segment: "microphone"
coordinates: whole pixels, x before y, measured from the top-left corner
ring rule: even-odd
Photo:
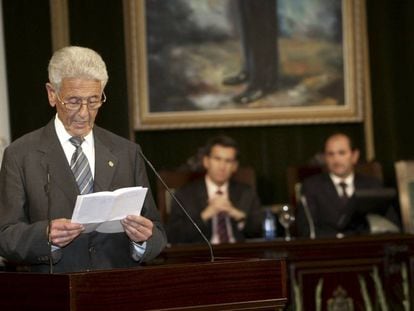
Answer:
[[[53,261],[52,252],[53,252],[52,248],[52,244],[50,240],[51,224],[52,221],[51,216],[51,207],[50,186],[50,180],[49,165],[47,165],[47,181],[44,187],[45,192],[47,196],[47,214],[48,222],[47,233],[49,248],[49,273],[53,275]]]
[[[306,197],[303,195],[301,195],[300,200],[304,209],[305,215],[306,218],[309,225],[310,235],[310,239],[316,239],[315,228],[314,222],[307,203]]]
[[[158,179],[162,184],[171,197],[178,205],[196,229],[207,244],[209,248],[210,254],[210,261],[213,262],[215,261],[214,255],[211,243],[203,233],[199,227],[195,222],[181,203],[168,186],[159,174],[152,164],[146,157],[140,149],[138,149],[139,152],[141,156],[148,166],[150,167],[152,171]]]

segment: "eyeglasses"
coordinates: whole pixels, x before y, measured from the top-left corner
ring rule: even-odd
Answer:
[[[82,105],[86,105],[89,111],[90,110],[91,111],[99,109],[106,100],[106,96],[104,92],[103,91],[102,96],[103,97],[99,98],[97,96],[93,96],[85,98],[81,97],[71,97],[63,102],[59,95],[56,91],[56,95],[60,103],[65,106],[66,109],[72,111],[78,111],[81,109]]]

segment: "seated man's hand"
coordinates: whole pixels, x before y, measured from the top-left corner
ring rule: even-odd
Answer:
[[[84,229],[83,225],[77,223],[73,223],[68,219],[61,218],[63,219],[56,219],[52,221],[50,225],[49,242],[53,245],[60,247],[64,247],[74,240]]]
[[[205,221],[206,221],[221,212],[226,212],[229,216],[237,221],[242,221],[245,217],[245,213],[242,211],[233,206],[233,205],[230,200],[222,196],[218,196],[208,201],[209,205],[203,211],[201,214],[201,218]]]
[[[152,236],[153,226],[153,222],[145,217],[136,215],[128,215],[125,219],[121,220],[121,222],[124,228],[126,233],[131,240],[138,243],[143,242],[147,240]]]

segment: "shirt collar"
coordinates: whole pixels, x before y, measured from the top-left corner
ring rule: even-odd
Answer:
[[[206,186],[210,194],[210,191],[216,194],[217,190],[221,190],[223,193],[227,193],[228,191],[229,182],[228,181],[222,185],[220,186],[219,186],[215,183],[212,180],[207,174],[205,177]]]
[[[56,114],[54,122],[55,127],[58,138],[61,143],[62,144],[69,141],[69,140],[72,136],[67,132],[61,120],[59,119],[57,114]],[[85,142],[90,145],[93,145],[94,140],[93,139],[93,131],[90,131],[84,138]]]
[[[353,185],[354,181],[354,175],[353,171],[350,175],[345,178],[342,178],[331,173],[329,175],[335,185],[337,185],[342,182],[344,182],[348,185]]]

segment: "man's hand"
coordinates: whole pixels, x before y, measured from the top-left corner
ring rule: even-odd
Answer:
[[[74,240],[84,229],[83,225],[77,223],[73,223],[68,219],[61,218],[63,219],[56,219],[52,221],[50,225],[49,242],[53,245],[60,247],[64,247]]]
[[[246,216],[244,212],[236,208],[232,205],[231,201],[224,197],[219,195],[215,197],[210,200],[208,206],[203,210],[201,214],[201,218],[205,221],[209,220],[214,216],[221,212],[226,212],[229,216],[237,221],[242,221]]]
[[[134,215],[128,215],[125,219],[121,220],[121,222],[124,228],[126,233],[131,240],[138,243],[143,242],[147,240],[152,236],[153,226],[154,226],[152,221],[142,216]]]

